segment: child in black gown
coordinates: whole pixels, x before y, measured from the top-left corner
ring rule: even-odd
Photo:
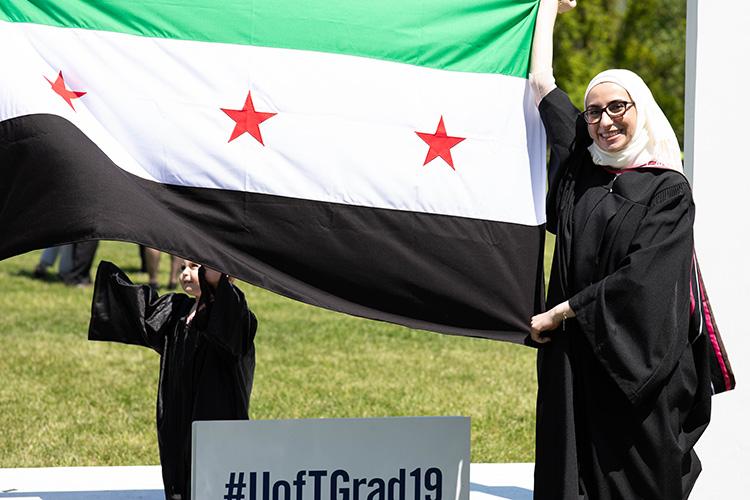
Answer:
[[[187,294],[173,293],[159,296],[147,285],[134,285],[122,271],[111,262],[102,261],[97,271],[89,330],[89,340],[110,341],[149,347],[161,355],[156,417],[159,448],[166,500],[185,500],[190,498],[191,423],[200,420],[247,420],[255,363],[254,338],[257,326],[256,318],[248,308],[243,293],[231,283],[229,277],[190,261],[185,261],[179,281]]]

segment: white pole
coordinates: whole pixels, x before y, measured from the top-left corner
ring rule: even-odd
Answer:
[[[687,51],[686,67],[685,150],[686,172],[692,175],[697,212],[695,230],[696,249],[719,328],[724,339],[737,380],[737,390],[714,396],[711,422],[696,450],[703,464],[703,471],[690,498],[696,500],[750,498],[750,191],[750,120],[747,88],[750,78],[750,2],[738,0],[688,0]]]

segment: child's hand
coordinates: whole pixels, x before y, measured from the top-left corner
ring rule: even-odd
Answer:
[[[205,278],[206,282],[212,289],[216,290],[222,275],[221,273],[205,266],[201,266],[205,272],[201,273],[202,278]]]

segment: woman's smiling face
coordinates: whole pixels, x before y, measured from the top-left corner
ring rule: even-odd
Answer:
[[[636,133],[637,113],[635,106],[630,106],[622,116],[612,119],[605,111],[601,115],[601,120],[597,123],[587,125],[589,134],[595,143],[604,151],[612,153],[622,150],[631,140]],[[604,82],[593,87],[588,94],[585,105],[587,110],[593,108],[603,108],[615,101],[633,102],[630,95],[623,87],[611,82]]]

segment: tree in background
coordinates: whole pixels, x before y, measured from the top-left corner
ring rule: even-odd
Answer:
[[[640,75],[648,85],[673,127],[681,146],[683,142],[684,120],[684,94],[685,74],[686,0],[637,0],[628,2],[628,8],[620,30],[621,34],[614,47],[614,59],[620,67],[631,69]]]
[[[673,126],[681,145],[683,140],[686,18],[686,0],[580,0],[576,9],[571,13],[559,17],[556,25],[555,36],[555,75],[558,85],[568,93],[575,104],[582,108],[585,89],[591,78],[599,72],[609,68],[627,68],[639,74],[651,89],[657,101]]]
[[[614,2],[610,0],[581,0],[573,12],[558,17],[555,32],[555,46],[554,71],[558,85],[568,93],[573,101],[580,109],[583,105],[583,97],[587,84],[594,75],[612,66],[614,50],[624,15],[623,2]]]

